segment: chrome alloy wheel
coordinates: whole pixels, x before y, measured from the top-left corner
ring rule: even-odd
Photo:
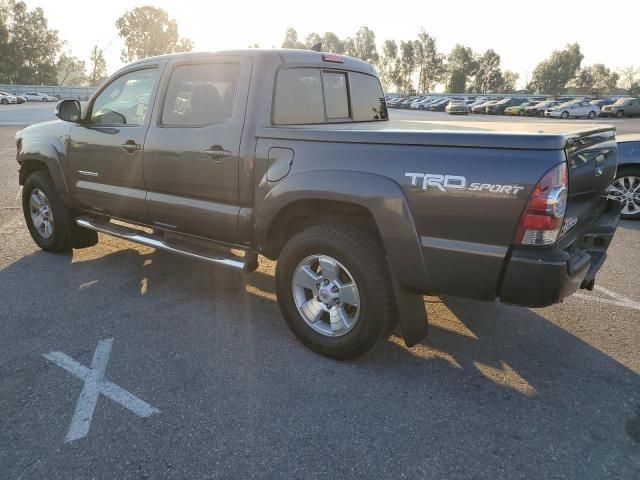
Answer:
[[[44,239],[48,239],[53,235],[54,227],[54,221],[50,203],[47,197],[41,190],[36,188],[31,193],[29,201],[29,208],[33,225],[40,236]]]
[[[609,188],[609,194],[611,196],[624,204],[621,213],[625,215],[634,215],[640,213],[640,177],[633,175],[629,175],[616,178]]]
[[[292,282],[293,296],[298,311],[308,325],[317,332],[328,337],[338,337],[344,335],[353,329],[359,319],[360,309],[360,295],[356,284],[350,272],[338,261],[328,255],[311,255],[300,262],[294,272]]]

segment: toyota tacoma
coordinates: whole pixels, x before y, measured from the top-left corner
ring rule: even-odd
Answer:
[[[153,57],[128,65],[109,78],[85,106],[74,100],[61,101],[55,109],[59,120],[30,126],[16,134],[23,212],[32,238],[41,249],[54,253],[95,245],[99,232],[249,273],[258,267],[258,254],[277,261],[275,276],[277,297],[284,319],[298,338],[314,351],[336,359],[353,358],[369,351],[399,324],[407,346],[416,344],[428,334],[423,294],[443,294],[536,307],[554,304],[581,288],[592,288],[619,220],[620,203],[607,198],[607,188],[615,177],[617,150],[614,128],[593,126],[451,122],[446,128],[437,123],[389,121],[381,84],[370,64],[353,58],[314,51],[253,49],[212,53],[184,53]]]

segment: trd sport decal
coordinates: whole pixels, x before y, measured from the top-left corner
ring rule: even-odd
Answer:
[[[411,178],[411,186],[418,187],[427,190],[435,188],[443,192],[447,192],[457,190],[464,190],[474,192],[484,192],[516,196],[525,187],[518,185],[508,185],[481,183],[468,183],[466,177],[455,175],[420,173],[405,172],[405,177]]]

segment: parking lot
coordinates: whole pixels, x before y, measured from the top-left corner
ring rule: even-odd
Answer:
[[[424,297],[431,328],[429,338],[409,350],[395,334],[368,357],[352,362],[335,362],[310,352],[295,339],[281,319],[274,292],[274,264],[261,258],[259,271],[245,275],[101,235],[98,246],[61,256],[38,251],[24,224],[19,201],[14,135],[21,123],[53,119],[53,105],[24,104],[0,107],[0,463],[1,478],[350,478],[514,479],[519,478],[640,479],[640,222],[621,222],[593,292],[583,291],[558,305],[536,310],[449,297]],[[479,117],[451,117],[443,113],[395,110],[390,116],[409,123],[477,121]],[[640,119],[608,120],[620,133],[640,133]],[[494,121],[505,118],[483,116],[481,120]]]

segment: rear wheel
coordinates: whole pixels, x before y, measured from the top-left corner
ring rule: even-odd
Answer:
[[[640,219],[640,167],[621,167],[618,171],[614,180],[609,188],[609,194],[619,200],[623,205],[621,212],[621,217],[625,219]]]
[[[339,360],[354,358],[366,353],[388,334],[394,323],[393,295],[383,249],[373,236],[363,229],[347,225],[322,224],[307,228],[290,239],[282,250],[276,266],[276,287],[279,305],[285,320],[295,335],[309,348],[325,356]]]
[[[595,118],[596,114],[595,111],[590,111],[588,115],[588,118],[591,119]]]
[[[561,118],[563,119],[567,119],[569,117],[569,113],[566,111],[565,111],[561,113]]]
[[[525,112],[524,110],[520,110],[518,113],[518,116],[525,116]]]
[[[8,104],[8,100],[6,98],[2,98],[0,101],[0,103],[4,105]]]
[[[623,118],[624,114],[624,111],[620,110],[618,111],[617,111],[615,116],[617,117],[615,118]]]

